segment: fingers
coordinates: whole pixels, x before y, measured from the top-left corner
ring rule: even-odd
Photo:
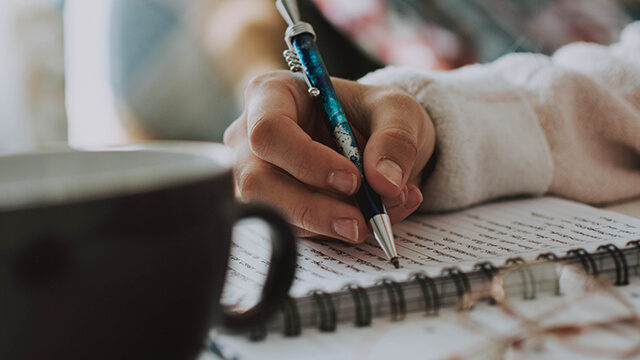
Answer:
[[[302,79],[288,72],[273,72],[254,79],[246,89],[245,112],[225,131],[224,142],[235,150],[236,162],[234,169],[238,193],[243,199],[267,202],[283,212],[301,236],[330,237],[353,243],[363,242],[368,233],[368,226],[360,210],[354,203],[353,195],[360,185],[360,174],[357,167],[331,147],[332,140],[316,105],[306,92],[306,85]],[[344,80],[336,79],[335,85],[358,140],[364,147],[364,161],[365,173],[371,185],[381,196],[393,223],[399,222],[415,211],[423,199],[420,190],[410,180],[418,176],[433,151],[435,137],[430,119],[420,104],[399,90],[367,86]]]
[[[371,134],[365,149],[365,173],[372,186],[383,196],[392,196],[399,193],[409,180],[423,169],[432,153],[435,141],[433,127],[424,109],[414,100],[403,94],[391,94],[380,100],[381,106],[375,107],[376,111],[371,113]]]
[[[395,198],[389,198],[383,199],[392,224],[396,224],[403,220],[416,211],[423,200],[422,192],[414,185],[405,186],[405,187],[399,196]],[[335,238],[335,235],[329,236],[319,234],[299,226],[294,226],[297,236],[302,237],[313,237],[318,239],[327,238]],[[364,238],[360,237],[357,243],[364,241]],[[343,225],[349,225],[348,223]]]
[[[433,152],[435,141],[435,132],[431,120],[423,107],[413,98],[401,90],[393,88],[374,88],[368,95],[362,97],[360,109],[361,116],[353,117],[354,126],[365,132],[364,136],[368,138],[364,152],[364,164],[365,174],[370,184],[382,197],[391,198],[399,196],[403,189],[410,179],[417,178]],[[366,123],[357,123],[363,119]]]
[[[264,76],[253,81],[247,92],[247,132],[251,149],[257,157],[282,169],[303,183],[322,189],[328,189],[341,194],[350,195],[355,194],[360,182],[359,172],[355,165],[319,140],[325,137],[329,142],[328,133],[315,105],[307,94],[304,82],[291,76],[287,77],[274,77]],[[308,134],[314,133],[315,139]]]
[[[359,209],[355,206],[341,199],[317,191],[301,183],[279,169],[247,153],[240,153],[235,170],[235,178],[242,198],[269,203],[288,216],[288,219],[292,225],[300,229],[299,235],[320,235],[338,239],[352,243],[358,243],[364,241],[368,233],[367,225]]]
[[[394,198],[382,198],[392,223],[393,224],[400,222],[417,210],[417,209],[424,199],[419,188],[413,185],[409,185],[404,187],[398,196]]]
[[[239,196],[246,200],[262,201],[270,204],[286,215],[293,226],[299,229],[299,235],[309,235],[329,237],[353,243],[363,242],[368,233],[367,225],[361,212],[350,200],[328,193],[322,189],[330,189],[339,193],[351,195],[356,192],[360,179],[358,170],[352,163],[318,140],[322,135],[318,133],[325,125],[317,115],[317,109],[307,96],[303,81],[287,73],[273,73],[258,78],[247,88],[245,112],[225,131],[224,142],[235,150],[236,159],[234,173]]]

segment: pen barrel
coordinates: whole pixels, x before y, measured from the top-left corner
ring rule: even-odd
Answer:
[[[360,208],[367,222],[370,221],[373,216],[382,214],[386,214],[386,210],[379,195],[375,193],[368,183],[364,177],[362,177],[362,184],[357,193],[356,194],[356,198]]]
[[[308,33],[302,33],[292,38],[291,43],[301,62],[310,84],[319,90],[319,101],[325,116],[325,122],[332,136],[336,150],[355,164],[361,174],[362,184],[356,196],[360,208],[368,222],[374,215],[387,214],[379,196],[370,186],[364,176],[364,171],[361,153],[357,145],[355,138],[339,100],[325,65],[312,35]]]

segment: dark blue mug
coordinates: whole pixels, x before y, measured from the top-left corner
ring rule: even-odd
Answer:
[[[222,144],[167,142],[93,151],[65,150],[0,156],[0,359],[190,359],[197,355],[211,325],[233,329],[247,329],[262,323],[276,310],[287,295],[295,270],[295,239],[286,221],[272,209],[258,204],[243,204],[234,199],[231,156]],[[237,221],[249,217],[262,219],[271,226],[272,258],[260,299],[254,307],[240,314],[227,313],[219,302],[225,280],[233,226]]]

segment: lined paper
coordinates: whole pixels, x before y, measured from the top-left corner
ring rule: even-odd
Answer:
[[[399,281],[406,280],[410,274],[419,270],[434,276],[446,267],[457,266],[466,271],[479,261],[490,261],[498,266],[508,258],[520,257],[526,261],[534,260],[540,253],[552,252],[560,256],[573,249],[582,248],[589,252],[595,251],[598,246],[610,243],[622,247],[629,241],[640,239],[640,220],[623,215],[552,197],[544,197],[500,202],[474,207],[461,212],[433,215],[415,215],[394,226],[394,233],[401,269],[394,269],[371,235],[364,244],[352,245],[341,242],[298,239],[298,264],[291,296],[303,296],[311,290],[338,291],[349,282],[367,286],[382,278],[391,278]],[[267,271],[270,253],[269,241],[264,226],[248,225],[234,228],[234,240],[223,302],[240,306],[255,300]]]

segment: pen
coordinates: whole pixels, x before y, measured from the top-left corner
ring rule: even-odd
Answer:
[[[365,218],[371,226],[374,236],[389,260],[396,268],[400,268],[389,217],[379,195],[371,188],[365,178],[361,152],[358,148],[353,134],[321,57],[315,42],[315,33],[311,25],[301,21],[296,0],[276,0],[276,7],[288,25],[285,34],[285,38],[288,48],[283,54],[291,70],[295,72],[303,71],[310,95],[320,100],[325,118],[325,122],[332,136],[337,151],[346,157],[357,166],[362,178],[362,184],[356,195],[357,202]]]

